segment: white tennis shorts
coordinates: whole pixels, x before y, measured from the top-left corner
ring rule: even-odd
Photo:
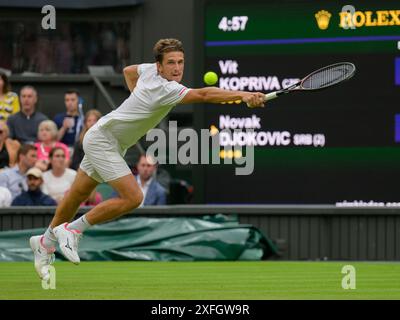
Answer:
[[[123,157],[127,151],[121,149],[117,140],[109,133],[104,129],[100,128],[96,125],[95,125],[87,131],[83,140],[83,147],[85,155],[80,165],[80,169],[84,171],[89,176],[100,183],[112,181],[132,173]]]

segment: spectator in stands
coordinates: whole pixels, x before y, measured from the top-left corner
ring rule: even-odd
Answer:
[[[80,206],[82,207],[89,206],[95,206],[103,201],[103,198],[100,192],[99,192],[95,189],[94,189],[86,201],[82,202]],[[68,192],[69,191],[67,191],[64,196],[66,196]]]
[[[43,193],[40,187],[43,183],[43,172],[38,168],[34,167],[29,169],[26,175],[28,190],[23,192],[12,201],[12,206],[56,206],[57,202],[53,199],[47,195]]]
[[[0,174],[0,186],[8,189],[11,193],[13,199],[27,189],[26,179],[25,175],[28,170],[34,166],[37,160],[37,151],[35,146],[27,144],[20,147],[17,154],[17,158],[18,162],[16,166],[3,170]]]
[[[87,111],[85,115],[85,118],[83,128],[79,136],[79,140],[75,143],[72,160],[71,166],[70,167],[75,170],[78,170],[80,164],[84,156],[83,145],[83,140],[84,136],[89,129],[100,119],[102,115],[98,110],[92,109],[88,111]]]
[[[47,194],[53,198],[59,203],[63,198],[65,194],[70,188],[74,180],[76,175],[76,171],[68,168],[66,164],[65,157],[66,157],[64,148],[60,147],[56,147],[51,150],[49,155],[50,159],[51,169],[45,172],[43,176],[44,182],[42,188],[43,192]]]
[[[95,206],[103,201],[103,199],[101,193],[96,191],[96,189],[94,189],[86,201],[81,204],[81,207],[86,206]]]
[[[11,86],[9,82],[8,78],[5,73],[0,73],[0,119],[7,120],[10,115],[17,113],[20,109],[19,100],[17,94],[11,91]]]
[[[103,201],[102,197],[100,193],[96,191],[96,188],[91,194],[87,200],[80,205],[83,206],[95,206],[102,202]]]
[[[69,166],[70,157],[69,148],[63,143],[57,141],[57,135],[58,131],[57,126],[52,120],[45,120],[40,123],[38,130],[38,139],[39,141],[35,143],[38,153],[38,163],[35,165],[44,171],[46,171],[50,163],[50,159],[49,155],[51,150],[56,147],[60,147],[64,150],[65,156],[66,165]]]
[[[5,120],[0,120],[0,169],[8,167],[13,167],[17,162],[17,153],[20,147],[20,143],[16,140],[11,139],[8,137],[9,133],[9,129]]]
[[[137,167],[138,174],[136,177],[138,184],[141,189],[143,193],[144,199],[141,206],[156,205],[166,205],[166,192],[164,188],[157,182],[154,176],[156,171],[157,166],[153,158],[145,155],[141,155],[138,162]]]
[[[20,96],[21,110],[15,114],[10,116],[7,121],[10,131],[10,138],[15,139],[22,143],[28,143],[33,144],[37,139],[37,135],[39,124],[43,121],[49,119],[44,114],[36,110],[36,106],[38,99],[37,91],[34,87],[30,86],[24,86],[20,92]]]
[[[11,206],[12,201],[12,197],[11,193],[8,189],[4,187],[0,187],[0,207],[7,207]]]
[[[75,89],[71,89],[66,91],[64,97],[64,101],[66,109],[66,112],[58,114],[54,117],[54,122],[56,123],[59,130],[57,140],[65,144],[72,149],[75,143],[78,139],[83,125],[83,120],[79,110],[79,98],[80,100],[79,92]]]

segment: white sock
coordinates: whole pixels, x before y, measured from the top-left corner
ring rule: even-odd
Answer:
[[[86,215],[83,216],[69,224],[68,227],[70,229],[79,230],[77,231],[83,232],[91,226],[88,222],[86,218]]]
[[[53,232],[53,230],[51,227],[47,227],[49,228],[45,231],[43,239],[43,243],[47,248],[51,248],[56,246],[57,242],[57,240]]]

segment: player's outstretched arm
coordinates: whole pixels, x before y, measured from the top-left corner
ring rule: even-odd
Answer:
[[[253,107],[264,107],[264,99],[265,95],[262,93],[256,92],[234,91],[226,90],[214,87],[206,87],[199,89],[191,89],[180,102],[181,104],[202,103],[217,103],[241,100],[249,105]]]
[[[124,77],[130,92],[132,92],[136,86],[138,78],[139,78],[138,69],[138,65],[132,65],[125,67],[123,70]]]

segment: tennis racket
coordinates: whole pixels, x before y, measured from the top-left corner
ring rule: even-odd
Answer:
[[[338,84],[349,79],[355,74],[356,68],[354,64],[349,62],[342,62],[326,66],[311,73],[298,82],[284,89],[266,94],[265,97],[265,102],[276,98],[282,95],[295,91],[312,91],[324,89]]]

